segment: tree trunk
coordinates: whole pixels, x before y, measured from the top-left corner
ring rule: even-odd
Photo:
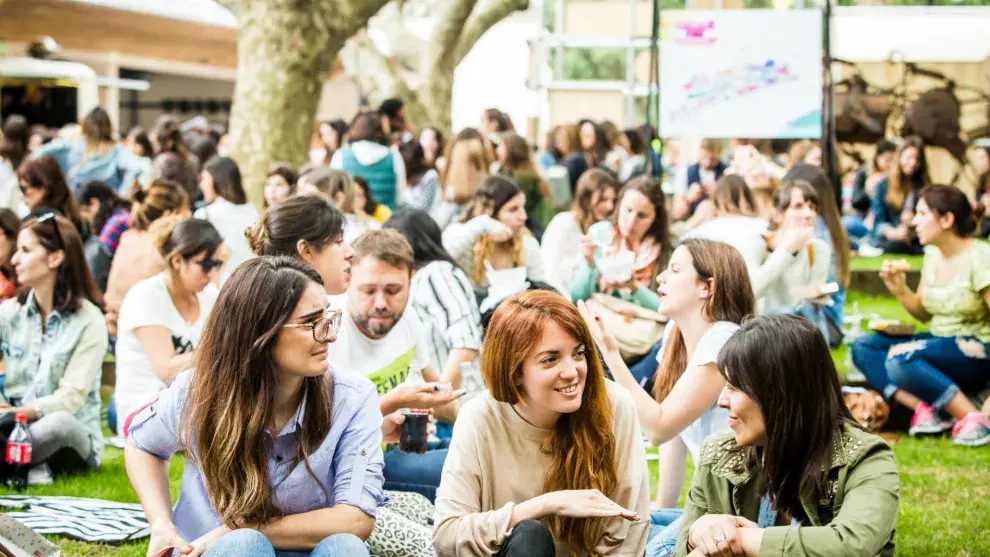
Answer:
[[[306,164],[309,144],[323,87],[335,57],[347,39],[369,19],[387,0],[326,0],[311,2],[288,0],[243,0],[226,2],[238,20],[238,64],[230,126],[231,156],[238,162],[249,199],[259,207],[263,204],[264,179],[269,167],[276,162],[286,162],[297,167]]]

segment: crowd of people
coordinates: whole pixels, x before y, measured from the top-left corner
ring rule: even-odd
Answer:
[[[829,554],[829,547],[859,555],[893,555],[900,484],[890,447],[851,417],[829,349],[842,344],[851,252],[925,253],[920,286],[912,291],[898,262],[887,260],[880,274],[893,295],[915,318],[932,323],[930,332],[905,338],[876,333],[852,342],[854,364],[884,397],[914,410],[911,435],[950,433],[958,445],[990,444],[990,405],[975,399],[990,383],[990,271],[980,265],[990,256],[980,228],[981,207],[956,188],[928,184],[923,145],[913,138],[877,145],[875,156],[838,196],[822,168],[820,147],[800,140],[777,158],[756,141],[703,141],[697,163],[662,166],[653,130],[587,120],[554,128],[535,149],[497,108],[484,111],[480,124],[449,137],[433,126],[414,131],[398,98],[352,118],[318,123],[307,165],[275,164],[264,178],[261,213],[250,202],[237,163],[227,156],[223,129],[164,116],[150,133],[134,129],[120,142],[102,108],[57,134],[35,133],[17,115],[6,119],[0,153],[0,329],[3,368],[0,434],[9,435],[17,413],[26,414],[35,445],[33,465],[56,477],[99,468],[104,445],[101,394],[104,363],[112,360],[116,379],[105,425],[125,439],[126,470],[151,526],[150,555],[468,556]],[[430,438],[423,452],[401,451],[399,441],[409,410],[430,414]],[[179,500],[172,506],[166,464],[177,451],[187,453]],[[644,439],[659,448],[660,485],[651,495]],[[684,508],[676,508],[690,453],[696,471]],[[981,193],[990,197],[990,161],[986,161]]]

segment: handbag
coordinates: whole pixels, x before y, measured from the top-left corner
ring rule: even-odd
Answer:
[[[644,355],[650,351],[661,339],[668,319],[655,311],[649,310],[631,302],[604,293],[595,293],[585,302],[602,320],[604,329],[614,337],[619,347],[620,354],[624,360]]]

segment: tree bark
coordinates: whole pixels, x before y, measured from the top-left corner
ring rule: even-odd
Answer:
[[[420,60],[418,67],[404,68],[394,60],[384,56],[365,36],[353,46],[361,52],[352,57],[355,72],[366,94],[374,103],[391,96],[397,96],[405,102],[407,119],[417,126],[434,125],[449,134],[451,127],[452,92],[455,69],[482,36],[492,27],[516,11],[528,9],[530,0],[492,0],[479,9],[480,0],[452,0],[440,16],[440,20]]]
[[[249,199],[258,206],[262,206],[265,175],[273,162],[285,162],[298,166],[306,163],[309,143],[323,87],[335,57],[349,37],[365,24],[388,0],[228,0],[224,3],[238,20],[238,65],[229,133],[232,157],[238,162]]]

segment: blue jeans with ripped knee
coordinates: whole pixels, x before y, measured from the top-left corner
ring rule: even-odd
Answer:
[[[951,400],[958,392],[971,393],[983,389],[990,381],[990,345],[972,337],[937,337],[924,333],[908,337],[892,337],[877,332],[854,340],[851,349],[853,362],[875,388],[889,398],[900,388],[914,395],[935,408],[940,408]]]

